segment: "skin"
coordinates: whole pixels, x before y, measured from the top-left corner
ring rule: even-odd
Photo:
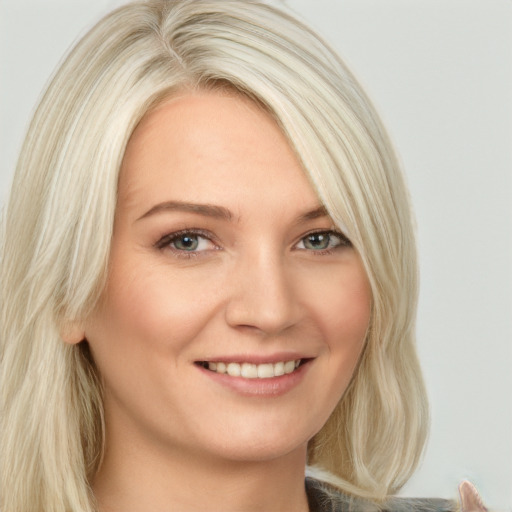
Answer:
[[[362,350],[370,316],[371,292],[360,257],[342,234],[327,233],[334,228],[284,136],[269,115],[246,98],[224,92],[194,92],[172,97],[143,119],[129,141],[121,171],[108,283],[96,311],[66,339],[72,343],[87,338],[103,380],[105,392],[106,454],[93,486],[101,511],[263,511],[308,510],[304,486],[307,442],[321,429],[347,387]],[[308,358],[300,377],[286,392],[259,391],[244,393],[217,380],[196,362],[264,357],[277,358]],[[308,235],[319,230],[324,235],[309,240]]]

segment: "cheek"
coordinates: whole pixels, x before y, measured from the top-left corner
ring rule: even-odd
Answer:
[[[372,298],[371,289],[365,273],[361,265],[355,265],[348,271],[340,271],[337,276],[334,272],[324,283],[323,287],[311,293],[311,299],[316,305],[318,322],[322,327],[325,338],[328,342],[330,350],[352,349],[360,351],[370,322]]]
[[[180,273],[170,272],[165,266],[153,265],[148,268],[133,262],[122,262],[118,260],[109,278],[109,284],[100,307],[89,323],[87,337],[92,345],[96,345],[98,351],[101,345],[107,345],[110,352],[124,351],[123,357],[129,357],[128,349],[135,351],[138,356],[147,357],[149,347],[158,352],[166,352],[178,350],[195,336],[215,313],[218,298],[213,291],[220,287],[201,279],[182,278]],[[128,280],[125,276],[131,276]]]
[[[318,313],[319,323],[323,331],[323,335],[326,342],[326,349],[329,353],[328,360],[332,406],[334,407],[345,391],[352,377],[364,347],[367,332],[371,315],[372,294],[368,280],[362,266],[358,265],[353,272],[333,275],[321,294],[316,297],[317,303],[321,306]]]

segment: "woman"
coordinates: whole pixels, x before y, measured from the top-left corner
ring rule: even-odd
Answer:
[[[75,47],[54,77],[34,117],[21,154],[6,217],[2,257],[2,511],[40,510],[328,510],[413,507],[413,503],[389,500],[414,471],[424,445],[428,418],[425,394],[413,343],[417,288],[416,256],[407,194],[391,144],[370,102],[343,63],[307,28],[285,14],[256,1],[151,1],[124,6],[97,24]],[[416,508],[450,509],[450,502],[413,502]],[[312,478],[304,486],[305,464]]]

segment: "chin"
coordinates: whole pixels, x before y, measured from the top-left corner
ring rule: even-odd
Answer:
[[[307,440],[299,444],[293,444],[283,441],[254,439],[242,444],[236,444],[230,443],[218,451],[218,455],[227,461],[235,462],[256,463],[262,463],[290,457],[300,457],[305,459],[307,451]]]
[[[305,460],[308,442],[322,426],[317,429],[305,428],[297,429],[297,421],[294,425],[280,426],[276,424],[255,425],[251,428],[248,424],[242,425],[238,428],[228,428],[222,433],[218,431],[219,436],[212,440],[211,431],[207,433],[210,437],[209,442],[205,440],[201,443],[213,456],[235,462],[262,462],[269,461],[284,457],[295,456],[301,457]],[[205,445],[210,445],[208,450]]]

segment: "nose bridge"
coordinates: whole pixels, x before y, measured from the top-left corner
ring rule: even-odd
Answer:
[[[298,320],[298,305],[291,273],[291,269],[287,267],[284,253],[268,244],[244,251],[238,258],[235,271],[232,277],[232,287],[226,314],[228,323],[233,326],[241,326],[252,327],[269,334],[275,334],[282,331],[291,326]]]

